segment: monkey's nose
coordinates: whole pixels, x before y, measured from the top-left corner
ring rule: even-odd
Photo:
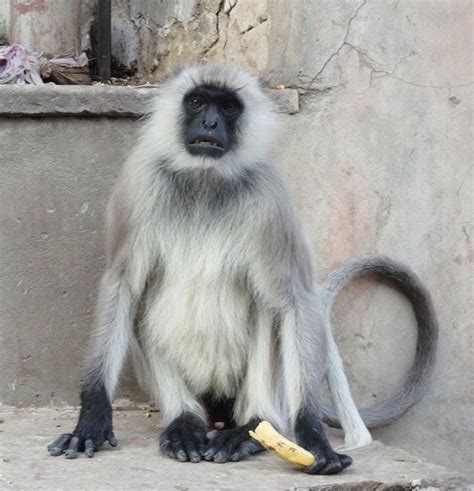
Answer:
[[[204,119],[202,122],[203,127],[207,130],[213,130],[217,128],[218,122],[215,120],[207,121],[209,120]]]

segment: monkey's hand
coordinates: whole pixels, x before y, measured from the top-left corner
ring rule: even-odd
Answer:
[[[56,440],[47,447],[51,456],[59,456],[64,452],[67,459],[75,459],[80,451],[84,451],[86,457],[92,458],[95,452],[107,441],[113,447],[117,447],[117,441],[112,429],[112,407],[88,409],[83,407],[81,411],[77,425],[73,432],[61,434]]]

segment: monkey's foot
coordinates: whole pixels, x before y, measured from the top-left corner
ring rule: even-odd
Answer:
[[[352,458],[346,455],[337,453],[333,450],[325,435],[323,427],[319,418],[310,411],[302,410],[297,417],[295,428],[295,435],[297,443],[315,456],[315,463],[305,468],[305,472],[312,474],[320,474],[324,475],[335,474],[341,471],[352,464]]]
[[[189,461],[195,463],[200,462],[206,450],[206,435],[207,425],[201,418],[189,412],[185,412],[173,421],[168,427],[164,429],[160,437],[160,448],[163,453],[170,457],[182,462]]]
[[[346,455],[337,453],[332,449],[324,434],[317,435],[312,435],[310,431],[303,438],[296,433],[298,444],[310,452],[315,456],[315,463],[305,468],[305,472],[312,474],[318,474],[327,475],[339,473],[345,468],[352,464],[352,458]]]
[[[118,443],[111,427],[106,433],[94,434],[81,432],[79,433],[66,433],[62,434],[53,442],[47,448],[51,456],[58,456],[65,452],[66,459],[73,459],[77,457],[79,451],[83,451],[86,457],[92,458],[99,447],[101,447],[106,440],[112,447],[116,447]]]
[[[327,475],[339,473],[341,471],[345,468],[351,465],[353,461],[352,458],[347,455],[340,454],[333,452],[328,455],[319,448],[309,449],[309,451],[315,455],[316,459],[315,463],[305,468],[305,472],[311,474],[318,474]]]
[[[208,434],[209,441],[207,450],[203,457],[208,461],[213,461],[217,463],[235,462],[264,450],[263,446],[255,440],[250,437],[249,430],[254,430],[261,420],[253,420],[245,425],[228,430],[213,431]]]

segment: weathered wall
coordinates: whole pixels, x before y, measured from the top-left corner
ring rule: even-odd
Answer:
[[[10,9],[9,0],[0,0],[0,41],[6,38],[8,31],[9,27],[10,15]]]
[[[10,16],[8,40],[12,43],[20,43],[35,51],[41,51],[51,55],[68,53],[75,54],[81,51],[81,24],[82,0],[70,0],[66,2],[59,2],[55,0],[39,0],[27,2],[20,0],[10,0]]]
[[[268,62],[268,47],[270,40],[268,33],[268,24],[269,14],[266,0],[187,0],[179,2],[167,1],[158,3],[152,0],[112,0],[112,51],[115,58],[123,64],[137,67],[140,80],[160,81],[179,64],[200,61],[222,61],[236,63],[255,73],[265,75]]]
[[[55,55],[74,54],[87,50],[90,46],[89,32],[92,19],[92,13],[97,0],[70,0],[66,1],[46,0],[25,1],[21,0],[0,0],[0,41],[5,38],[11,43],[19,43],[34,51]]]
[[[136,10],[137,26],[146,45],[135,49],[133,36],[129,38],[130,59],[138,53],[158,61],[148,75],[156,81],[178,61],[206,58],[201,41],[208,29],[210,38],[209,57],[237,61],[272,80],[301,88],[299,114],[282,116],[285,126],[278,152],[295,190],[298,204],[313,243],[315,264],[323,277],[336,264],[353,255],[381,252],[411,264],[432,292],[442,328],[436,382],[426,398],[398,422],[375,435],[387,443],[400,445],[431,459],[474,474],[472,467],[472,314],[472,113],[471,2],[457,1],[268,2],[204,2],[214,13],[204,19],[192,12],[196,2],[182,3],[179,12],[161,1],[158,22],[168,21],[157,34],[144,13]],[[123,158],[134,141],[136,123],[128,119],[0,119],[0,137],[3,144],[0,167],[0,323],[0,398],[9,404],[76,403],[77,369],[82,357],[103,258],[101,244],[102,212],[106,196]],[[414,323],[407,302],[384,286],[362,281],[343,294],[337,306],[336,332],[359,402],[368,402],[396,390],[413,355]],[[136,9],[147,7],[145,0],[133,2]],[[123,393],[136,397],[128,382]],[[124,15],[122,25],[125,33],[130,25]],[[221,26],[235,25],[234,34]],[[182,27],[176,19],[191,19]],[[130,2],[114,0],[129,8]]]

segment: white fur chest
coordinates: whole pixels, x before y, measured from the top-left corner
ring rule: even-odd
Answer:
[[[178,370],[192,390],[199,394],[210,390],[225,395],[232,395],[244,373],[249,341],[249,320],[251,299],[245,283],[239,252],[239,240],[229,227],[219,226],[200,228],[187,224],[181,228],[175,227],[167,233],[162,231],[160,248],[166,268],[157,288],[152,288],[147,299],[146,332],[155,351],[154,356],[165,357],[173,370]]]

